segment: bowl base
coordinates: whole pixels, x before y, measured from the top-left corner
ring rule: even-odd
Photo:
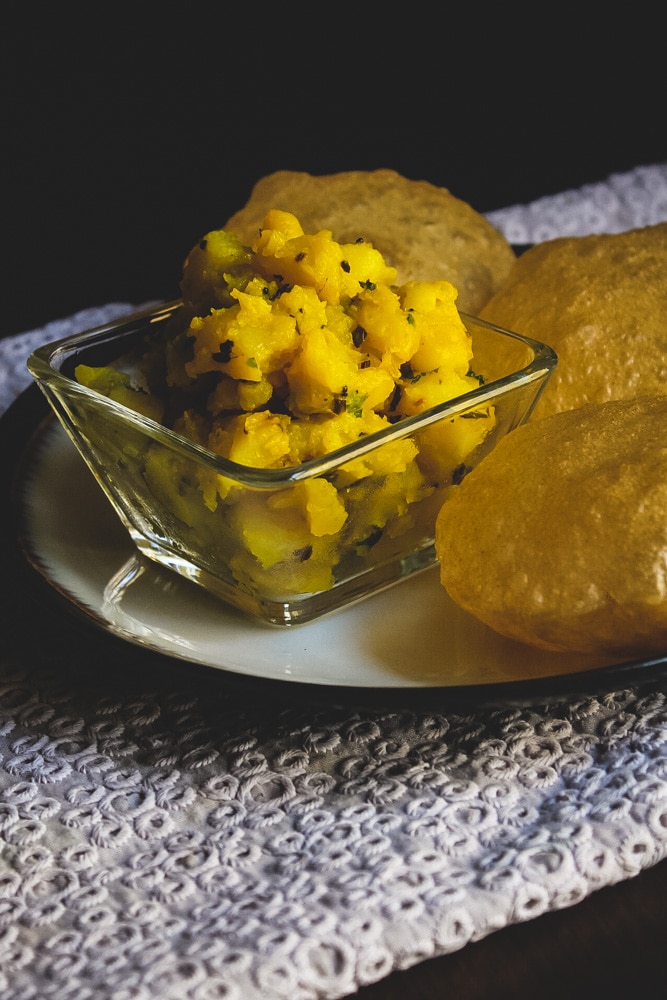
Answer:
[[[168,550],[134,531],[129,532],[138,550],[147,558],[191,581],[226,603],[269,626],[290,627],[306,624],[363,600],[433,566],[437,561],[434,544],[430,543],[404,557],[372,568],[365,572],[342,580],[326,591],[269,598],[255,594],[237,584],[231,584],[194,564],[179,554]]]

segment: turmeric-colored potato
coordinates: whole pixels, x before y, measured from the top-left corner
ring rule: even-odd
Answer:
[[[321,459],[368,436],[392,430],[394,423],[465,393],[479,384],[471,373],[472,341],[456,307],[457,291],[448,281],[411,281],[397,287],[397,272],[369,242],[338,243],[329,230],[305,234],[296,215],[271,209],[250,249],[224,231],[211,232],[187,255],[182,282],[183,302],[159,343],[148,343],[142,363],[148,393],[135,393],[113,369],[81,373],[90,384],[109,394],[134,392],[144,405],[159,405],[152,415],[199,446],[247,470],[285,470]],[[149,449],[143,474],[158,503],[206,544],[213,562],[217,549],[241,586],[252,592],[269,587],[278,597],[331,588],[342,565],[367,565],[396,555],[404,534],[412,530],[417,545],[432,537],[436,499],[452,486],[457,468],[485,438],[495,423],[492,408],[485,406],[473,421],[462,416],[419,433],[397,437],[328,471],[271,490],[248,488],[224,472],[166,457],[159,448]],[[216,532],[225,544],[216,545]]]

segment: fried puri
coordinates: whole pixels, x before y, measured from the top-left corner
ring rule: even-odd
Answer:
[[[232,231],[247,245],[253,244],[268,210],[276,208],[296,214],[307,233],[324,229],[333,231],[340,242],[349,243],[363,237],[380,251],[389,265],[397,268],[399,285],[411,280],[448,280],[458,289],[458,309],[475,315],[508,278],[517,258],[507,240],[484,216],[446,189],[425,181],[409,179],[389,168],[371,171],[350,171],[318,176],[298,171],[278,171],[262,178],[255,185],[246,204],[226,222],[224,228]]]
[[[442,584],[456,603],[500,634],[546,650],[603,653],[618,657],[665,652],[667,640],[667,395],[654,395],[587,405],[531,421],[511,432],[470,472],[442,507],[437,523],[436,547],[440,563]]]
[[[536,245],[519,257],[506,282],[484,306],[479,315],[492,323],[548,343],[558,354],[559,364],[534,411],[533,419],[592,403],[631,398],[640,394],[667,394],[667,222],[619,233],[560,238]],[[493,377],[494,367],[503,372],[503,358],[482,359],[477,353],[478,361]]]

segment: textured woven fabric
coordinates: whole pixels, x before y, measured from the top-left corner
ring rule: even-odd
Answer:
[[[26,602],[19,588],[7,597],[0,639],[0,995],[7,1000],[254,1000],[332,1000],[433,955],[448,953],[509,924],[574,904],[599,888],[633,876],[667,856],[667,699],[662,682],[652,681],[600,696],[574,696],[541,706],[488,709],[464,714],[439,710],[362,710],[283,701],[229,688],[215,672],[162,671],[133,648],[75,629],[67,617]],[[667,168],[643,167],[601,185],[493,213],[492,219],[515,243],[667,220]],[[0,343],[0,402],[3,409],[28,381],[24,359],[36,344],[115,318],[133,307],[118,303]]]

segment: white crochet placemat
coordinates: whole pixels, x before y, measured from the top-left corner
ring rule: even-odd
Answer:
[[[573,696],[541,706],[466,711],[363,709],[291,703],[227,688],[220,677],[120,670],[118,645],[107,645],[54,615],[47,641],[21,591],[10,596],[0,638],[0,995],[7,1000],[272,1000],[333,1000],[431,956],[448,953],[503,927],[577,902],[599,888],[633,876],[667,856],[667,696],[657,680],[599,696]],[[555,235],[626,229],[667,219],[667,166],[646,166],[590,187],[493,213],[489,217],[515,243],[535,242]],[[0,405],[3,410],[29,381],[24,362],[32,347],[134,310],[121,302],[0,342]]]

